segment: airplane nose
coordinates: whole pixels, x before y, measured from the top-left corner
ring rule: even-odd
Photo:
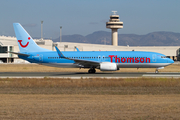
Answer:
[[[171,59],[170,60],[169,58],[168,63],[172,63],[171,64],[175,62]]]

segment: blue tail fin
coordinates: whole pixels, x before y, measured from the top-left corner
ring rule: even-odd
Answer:
[[[32,38],[27,32],[21,25],[22,24],[17,23],[13,23],[14,29],[18,43],[19,49],[21,53],[24,52],[22,53],[26,52],[24,53],[35,52],[50,51],[50,50],[42,48],[37,45]]]

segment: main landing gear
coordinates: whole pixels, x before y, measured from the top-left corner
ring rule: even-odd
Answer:
[[[88,70],[88,73],[95,73],[97,71],[93,68],[92,68]]]

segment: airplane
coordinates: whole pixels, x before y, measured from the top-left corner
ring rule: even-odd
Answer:
[[[48,66],[67,68],[85,68],[89,69],[87,73],[95,73],[96,69],[100,69],[102,71],[116,71],[120,69],[121,68],[156,68],[156,69],[155,73],[159,73],[158,69],[163,69],[164,67],[174,63],[174,61],[163,54],[158,53],[154,52],[132,51],[81,51],[77,48],[76,47],[77,51],[60,51],[56,45],[55,47],[56,51],[52,51],[41,47],[37,45],[30,35],[27,32],[21,25],[20,23],[13,23],[14,29],[16,36],[20,52],[11,52],[9,53],[17,54],[19,58],[29,61],[31,63],[35,63]]]

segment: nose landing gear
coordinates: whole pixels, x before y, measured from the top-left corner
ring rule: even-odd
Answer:
[[[156,74],[160,72],[157,70],[161,69],[164,69],[164,67],[160,67],[156,68],[155,74],[156,72]]]
[[[159,72],[157,68],[155,72],[157,75]]]

